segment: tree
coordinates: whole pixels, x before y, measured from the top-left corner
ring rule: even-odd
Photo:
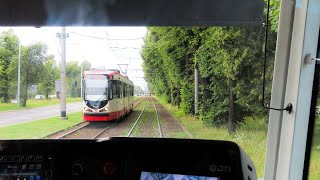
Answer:
[[[41,81],[38,85],[38,87],[41,93],[45,95],[46,99],[50,98],[49,97],[49,94],[53,92],[55,87],[55,80],[58,78],[59,74],[59,70],[55,63],[54,56],[52,55],[48,56],[47,56],[45,61],[44,64],[44,69],[42,75]]]
[[[82,71],[89,71],[91,68],[91,63],[89,61],[85,60],[84,61],[83,60],[81,64],[82,68]]]
[[[144,93],[143,89],[139,86],[135,85],[134,88],[134,94],[136,95],[140,95],[144,94]]]
[[[21,67],[20,71],[21,77],[21,104],[24,108],[25,107],[28,99],[28,91],[31,87],[32,86],[37,85],[41,81],[44,69],[44,64],[47,54],[46,56],[47,50],[47,45],[39,42],[33,44],[29,46],[22,46],[21,49]],[[15,81],[17,77],[17,59],[16,59],[10,63],[10,72]]]
[[[80,83],[81,79],[81,68],[78,63],[77,61],[71,61],[67,63],[67,72],[66,70],[67,78],[67,91],[69,96],[74,97],[80,97],[81,95]]]
[[[149,27],[148,32],[145,38],[145,44],[142,50],[143,66],[146,79],[149,88],[155,95],[163,97],[172,104],[178,105],[184,113],[193,113],[194,99],[193,84],[194,80],[193,69],[199,67],[200,81],[200,118],[208,125],[227,125],[230,133],[234,133],[238,123],[243,121],[245,116],[256,116],[265,117],[267,112],[262,106],[261,101],[262,97],[263,57],[264,57],[263,48],[264,35],[265,29],[253,27]],[[270,99],[270,94],[272,78],[273,62],[275,50],[277,23],[279,15],[279,1],[271,0],[270,16],[271,32],[269,32],[269,40],[267,50],[268,59],[266,70],[266,100]]]
[[[11,62],[16,58],[17,58],[18,52],[18,38],[11,29],[10,31],[5,31],[0,34],[0,101],[5,102],[7,102],[6,103],[10,101],[10,95],[9,91],[10,87],[10,79],[9,67]]]
[[[183,111],[187,113],[193,112],[193,86],[186,82],[192,82],[194,78],[193,72],[194,68],[193,55],[199,45],[198,34],[197,32],[202,30],[204,28],[194,28],[172,27],[165,28],[161,27],[150,27],[146,38],[145,39],[145,45],[142,51],[142,56],[144,60],[144,71],[147,78],[148,86],[152,92],[158,95],[164,96],[167,101],[175,105],[181,106]]]

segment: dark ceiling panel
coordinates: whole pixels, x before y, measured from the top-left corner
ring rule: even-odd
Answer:
[[[0,8],[0,25],[3,26],[123,26],[200,26],[209,26],[213,25],[218,26],[227,26],[250,25],[257,26],[262,25],[264,0],[2,0]]]

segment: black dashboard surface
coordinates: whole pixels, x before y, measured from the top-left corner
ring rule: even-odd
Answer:
[[[36,180],[45,179],[49,180],[56,179],[77,179],[81,180],[88,179],[142,179],[142,172],[191,175],[199,176],[212,177],[219,180],[229,180],[242,179],[243,175],[241,168],[241,155],[239,146],[235,143],[224,141],[202,140],[171,139],[143,138],[119,138],[121,137],[101,140],[4,140],[0,141],[0,179],[25,179]]]

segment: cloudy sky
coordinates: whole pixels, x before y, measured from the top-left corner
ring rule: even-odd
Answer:
[[[144,42],[143,39],[147,31],[145,27],[65,27],[68,35],[66,47],[67,61],[78,61],[80,62],[84,60],[90,61],[93,67],[115,68],[119,69],[119,64],[128,64],[128,66],[124,65],[120,65],[121,69],[123,70],[127,68],[127,72],[130,79],[132,79],[135,83],[143,88],[146,88],[146,82],[140,77],[143,77],[143,72],[141,72],[142,58],[141,60],[140,52]],[[36,42],[42,42],[48,45],[48,53],[54,55],[57,62],[57,64],[60,60],[61,44],[56,35],[61,32],[61,27],[44,27],[40,28],[28,27],[0,27],[0,32],[4,30],[13,29],[20,39],[22,45],[29,45]]]

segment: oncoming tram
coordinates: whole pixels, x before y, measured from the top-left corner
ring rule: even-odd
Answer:
[[[89,71],[85,71],[83,77],[83,121],[106,121],[115,120],[120,118],[131,112],[133,108],[133,99],[134,89],[133,82],[129,80],[127,76],[122,75],[119,70],[94,70]]]

